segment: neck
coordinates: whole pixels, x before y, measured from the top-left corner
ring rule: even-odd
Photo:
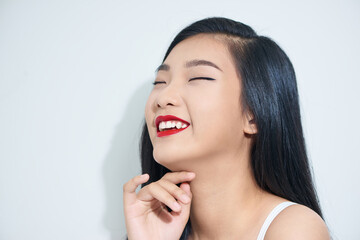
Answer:
[[[200,165],[193,167],[197,177],[190,183],[193,196],[190,217],[192,228],[191,239],[229,239],[235,236],[245,236],[242,234],[249,231],[249,224],[255,224],[257,212],[261,204],[261,200],[264,193],[257,185],[252,175],[249,153],[241,156],[237,155],[232,157],[228,156],[223,156],[212,159],[208,159],[205,161],[197,161]]]

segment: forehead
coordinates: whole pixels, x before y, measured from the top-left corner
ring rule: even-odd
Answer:
[[[197,59],[201,59],[213,62],[218,66],[225,71],[230,71],[233,67],[232,59],[227,47],[223,40],[222,40],[217,36],[213,34],[198,34],[182,41],[175,46],[165,60],[164,63],[168,65],[172,68],[182,67],[186,62]]]

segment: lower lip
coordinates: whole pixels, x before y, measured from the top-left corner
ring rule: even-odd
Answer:
[[[180,132],[186,129],[187,127],[186,128],[176,129],[161,131],[157,132],[157,137],[162,137],[172,135]]]

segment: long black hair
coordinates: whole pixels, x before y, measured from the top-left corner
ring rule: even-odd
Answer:
[[[314,186],[306,150],[301,121],[298,91],[295,73],[291,62],[283,50],[270,38],[262,36],[258,36],[252,28],[242,23],[222,17],[213,17],[199,20],[183,29],[174,39],[170,45],[163,59],[163,63],[171,51],[178,43],[192,36],[199,34],[211,34],[223,36],[224,41],[232,56],[242,86],[241,101],[243,108],[252,113],[253,118],[257,128],[257,133],[254,138],[251,149],[251,163],[253,175],[259,187],[268,192],[284,198],[304,205],[312,209],[322,217],[322,213]],[[145,122],[143,129],[140,145],[142,173],[150,174],[150,180],[141,187],[158,180],[170,170],[157,163],[153,157],[153,148]],[[186,239],[191,230],[190,218],[180,239]]]

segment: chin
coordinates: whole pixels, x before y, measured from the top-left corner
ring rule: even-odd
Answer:
[[[185,170],[187,165],[189,165],[189,157],[186,157],[183,152],[175,152],[160,150],[162,151],[156,151],[154,148],[153,156],[156,162],[167,168],[172,171],[178,171]]]

